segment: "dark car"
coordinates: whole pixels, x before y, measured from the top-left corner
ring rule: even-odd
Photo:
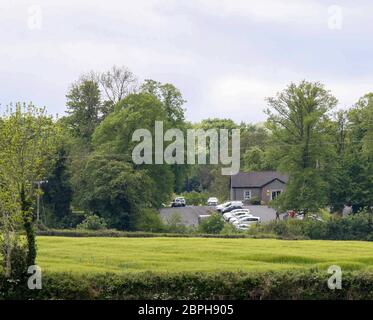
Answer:
[[[185,207],[186,205],[186,203],[185,198],[181,197],[178,197],[174,199],[171,204],[171,207]]]
[[[231,204],[231,205],[223,209],[222,212],[223,214],[229,212],[233,211],[231,210],[239,209],[243,209],[243,205],[239,204]]]

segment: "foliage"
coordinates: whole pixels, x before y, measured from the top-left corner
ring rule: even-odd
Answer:
[[[199,230],[202,232],[207,233],[216,234],[220,233],[223,229],[225,224],[220,214],[213,213],[209,218],[203,219],[199,225]]]
[[[165,227],[159,213],[152,209],[143,209],[137,218],[136,225],[136,230],[148,232],[161,232],[165,230]]]
[[[95,129],[101,120],[101,105],[99,88],[97,82],[89,80],[81,80],[71,86],[70,90],[66,96],[67,98],[67,104],[68,109],[67,111],[69,115],[66,119],[67,124],[73,135],[89,143],[92,135]]]
[[[189,230],[188,229],[183,222],[182,219],[181,215],[177,212],[174,212],[167,218],[165,224],[165,228],[168,232],[173,233],[185,233]]]
[[[355,273],[343,272],[343,285],[341,290],[330,290],[327,285],[327,281],[330,276],[325,270],[321,271],[294,271],[249,273],[239,272],[191,273],[164,273],[114,274],[95,274],[47,273],[43,277],[43,290],[28,290],[26,286],[16,286],[7,284],[5,278],[0,278],[0,299],[58,300],[123,300],[166,300],[170,299],[177,300],[202,300],[219,299],[242,300],[272,300],[276,299],[333,300],[373,300],[373,274],[364,272]]]
[[[59,140],[59,130],[51,117],[47,116],[43,108],[38,108],[31,104],[27,105],[18,103],[14,106],[9,106],[0,122],[0,202],[4,203],[1,214],[2,233],[7,253],[4,258],[7,259],[11,257],[11,246],[16,247],[17,237],[13,234],[20,229],[21,225],[25,232],[27,244],[27,255],[26,260],[28,265],[35,265],[36,247],[34,231],[34,204],[39,192],[36,187],[35,182],[44,179],[47,171],[53,160]],[[10,269],[6,273],[10,275]]]
[[[58,152],[56,161],[53,168],[48,176],[47,175],[46,183],[42,184],[43,193],[43,200],[46,207],[50,214],[47,224],[49,226],[57,226],[63,219],[71,214],[71,209],[70,207],[72,199],[72,187],[70,181],[70,175],[67,168],[66,159],[67,154],[65,149],[61,148]]]
[[[311,220],[302,220],[292,219],[284,221],[275,221],[252,228],[247,233],[252,235],[267,234],[272,234],[282,239],[309,239],[332,240],[350,240],[373,241],[373,217],[372,213],[362,212],[361,213],[348,216],[344,218],[337,216],[332,217],[327,221],[322,222]]]
[[[273,144],[272,151],[279,160],[278,167],[280,171],[288,173],[290,177],[286,191],[278,198],[277,207],[283,210],[294,209],[304,209],[312,211],[316,211],[327,204],[327,198],[326,194],[327,184],[322,175],[322,169],[332,153],[334,149],[325,147],[331,137],[327,133],[328,113],[337,105],[337,100],[319,83],[312,83],[303,81],[297,85],[292,83],[274,98],[267,98],[269,107],[266,111],[269,117],[267,124],[272,133]]]
[[[107,225],[105,219],[98,217],[100,216],[94,215],[87,215],[84,221],[78,225],[77,224],[77,229],[94,230],[102,230],[107,228]]]
[[[206,205],[209,196],[208,194],[203,192],[192,191],[190,192],[186,192],[182,193],[182,196],[186,199],[186,203],[189,205],[199,206],[200,205]]]
[[[119,160],[106,160],[98,155],[92,157],[87,163],[86,167],[83,173],[83,178],[81,183],[82,187],[80,194],[80,202],[82,206],[86,211],[104,218],[107,222],[110,228],[116,228],[122,230],[135,230],[136,218],[142,208],[150,206],[151,200],[151,191],[153,188],[153,183],[145,170],[134,170],[131,165]]]

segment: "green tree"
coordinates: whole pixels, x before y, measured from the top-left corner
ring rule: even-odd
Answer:
[[[31,104],[27,105],[17,103],[14,107],[10,106],[0,122],[0,165],[1,189],[0,196],[4,196],[3,200],[10,227],[20,216],[26,236],[27,246],[27,255],[26,259],[27,265],[34,265],[36,256],[36,248],[34,228],[34,205],[38,192],[35,182],[44,179],[58,144],[59,131],[51,117],[47,116],[44,109],[38,108]],[[17,219],[12,219],[8,216],[16,215]]]
[[[66,121],[73,135],[81,139],[86,143],[91,141],[91,137],[95,129],[100,122],[102,117],[100,95],[100,91],[98,85],[98,83],[90,80],[82,80],[72,85],[67,95],[67,112],[69,115]]]
[[[278,166],[279,170],[287,173],[291,176],[286,191],[279,199],[277,205],[284,209],[303,209],[315,211],[327,204],[327,183],[322,177],[322,169],[333,150],[330,146],[331,138],[327,131],[328,114],[337,104],[336,98],[319,83],[312,83],[303,81],[297,85],[293,83],[275,97],[267,99],[269,107],[266,111],[269,117],[267,124],[272,133],[273,142],[273,148],[279,160]]]
[[[347,169],[350,187],[347,201],[353,206],[354,212],[358,212],[362,207],[371,207],[373,203],[373,122],[373,93],[369,93],[362,97],[348,113],[348,129],[349,129],[347,141],[348,141],[345,152],[345,160],[347,164]]]
[[[202,220],[199,226],[199,230],[204,233],[211,234],[216,234],[220,233],[223,229],[225,224],[221,216],[221,215],[214,213],[209,217],[205,219]]]
[[[52,216],[52,225],[56,225],[56,223],[60,222],[63,218],[68,216],[71,212],[72,192],[72,188],[70,178],[70,174],[67,167],[67,153],[64,147],[61,147],[57,153],[57,159],[52,170],[47,177],[47,182],[42,185],[44,194],[43,195],[44,203],[48,210]]]
[[[177,124],[182,124],[185,119],[183,106],[186,102],[183,98],[181,92],[174,85],[167,83],[163,84],[154,80],[146,79],[140,89],[142,92],[151,94],[155,96],[162,104],[166,112],[168,118],[172,123]]]
[[[142,209],[150,206],[153,186],[153,181],[150,179],[145,170],[134,170],[131,164],[125,163],[119,159],[106,159],[96,155],[89,160],[83,173],[82,190],[80,194],[80,201],[82,208],[91,214],[95,214],[107,221],[109,227],[125,230],[135,230],[137,216],[142,213]]]

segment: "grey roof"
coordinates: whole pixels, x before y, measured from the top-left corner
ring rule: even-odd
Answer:
[[[277,179],[287,184],[289,178],[287,175],[274,171],[260,171],[252,172],[239,172],[238,174],[231,176],[231,187],[235,188],[244,187],[262,187],[274,180]]]

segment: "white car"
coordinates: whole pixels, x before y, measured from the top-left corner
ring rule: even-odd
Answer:
[[[241,220],[239,219],[245,218],[254,217],[253,215],[249,214],[242,214],[236,217],[234,216],[230,217],[229,222],[232,223],[237,223]]]
[[[233,226],[238,230],[245,231],[250,229],[250,224],[238,224]]]
[[[208,197],[207,204],[209,206],[217,206],[218,204],[218,199],[215,197],[210,197],[209,199]]]
[[[230,212],[224,213],[223,216],[224,220],[228,221],[233,217],[247,214],[246,215],[250,214],[250,210],[248,209],[235,209]]]
[[[226,202],[222,204],[216,206],[215,208],[218,212],[222,212],[225,209],[233,204],[243,206],[243,205],[242,201],[230,201]]]
[[[229,206],[229,204],[230,206],[232,202],[230,201],[228,202],[226,202],[216,206],[215,209],[220,212],[225,208]]]
[[[250,215],[245,215],[238,218],[235,217],[230,220],[230,222],[234,225],[242,224],[246,224],[257,223],[261,221],[261,218],[259,217],[254,216]]]

